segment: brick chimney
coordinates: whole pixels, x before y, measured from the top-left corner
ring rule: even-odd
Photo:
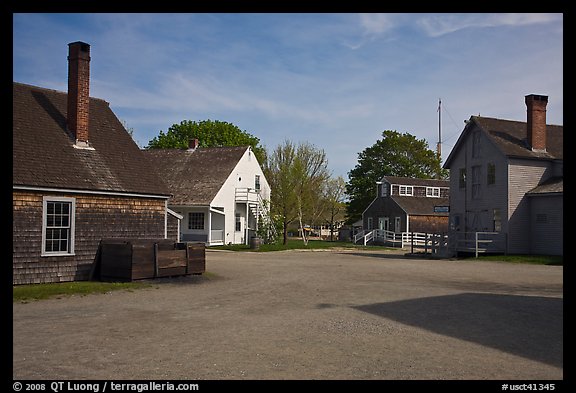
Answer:
[[[546,141],[547,137],[546,130],[546,109],[548,100],[548,96],[531,94],[524,97],[527,108],[527,142],[532,151],[537,152],[546,152]]]
[[[68,129],[72,134],[75,140],[76,147],[89,147],[89,79],[90,45],[83,42],[74,42],[69,44],[68,69],[68,84],[67,125]]]

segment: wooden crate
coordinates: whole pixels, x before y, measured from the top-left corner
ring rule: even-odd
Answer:
[[[128,281],[161,277],[177,276],[195,274],[201,274],[205,272],[205,243],[179,243],[166,239],[102,239],[93,266],[91,278],[103,281]]]

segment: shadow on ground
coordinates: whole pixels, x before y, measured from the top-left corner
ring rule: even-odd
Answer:
[[[563,299],[531,296],[521,296],[473,293],[459,294],[356,306],[352,308],[444,335],[490,347],[557,367],[563,367]]]

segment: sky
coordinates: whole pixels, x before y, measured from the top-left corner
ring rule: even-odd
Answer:
[[[348,173],[358,164],[358,154],[381,139],[383,130],[393,130],[426,140],[430,149],[435,151],[440,133],[444,163],[471,115],[526,121],[525,94],[548,95],[547,120],[549,124],[563,125],[563,14],[481,14],[275,13],[162,13],[158,14],[120,13],[14,13],[13,18],[13,81],[63,91],[67,91],[68,43],[82,41],[91,45],[90,95],[107,101],[116,115],[133,133],[133,137],[142,148],[159,133],[184,120],[199,121],[210,119],[229,122],[259,139],[269,152],[287,140],[296,144],[307,142],[325,151],[332,176],[348,178]]]

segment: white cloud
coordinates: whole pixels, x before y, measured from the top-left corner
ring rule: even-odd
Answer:
[[[504,13],[502,14],[443,14],[426,16],[417,20],[416,23],[426,34],[432,37],[436,37],[469,28],[478,28],[504,26],[521,26],[533,24],[548,23],[558,21],[562,21],[562,14],[541,14],[519,13]]]
[[[365,34],[370,35],[378,35],[390,30],[396,26],[394,21],[393,14],[369,13],[363,13],[359,14],[361,26],[363,27]]]

